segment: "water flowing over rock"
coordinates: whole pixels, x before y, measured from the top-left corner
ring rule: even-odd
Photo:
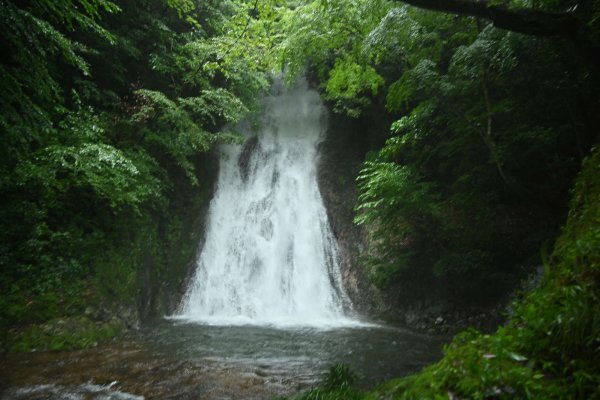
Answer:
[[[306,82],[300,82],[292,89],[286,89],[280,84],[275,85],[272,95],[265,99],[263,116],[256,136],[248,140],[246,146],[223,145],[217,189],[211,204],[205,244],[197,261],[197,269],[181,305],[178,317],[210,324],[263,324],[279,326],[337,326],[357,323],[347,315],[352,314],[352,305],[343,288],[339,267],[337,246],[331,231],[317,182],[317,146],[326,128],[326,110],[317,92],[309,89]]]

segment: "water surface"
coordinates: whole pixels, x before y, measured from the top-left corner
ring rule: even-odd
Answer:
[[[331,364],[345,363],[357,371],[362,378],[359,385],[370,386],[382,380],[415,372],[428,363],[439,359],[444,338],[418,334],[398,327],[379,327],[345,328],[325,330],[310,328],[279,329],[251,326],[210,326],[169,321],[158,321],[133,336],[90,349],[66,352],[47,352],[7,355],[0,366],[0,399],[268,399],[281,395],[292,395],[315,385]]]
[[[313,384],[329,366],[338,363],[347,364],[359,372],[364,383],[371,385],[379,381],[412,372],[440,356],[440,351],[443,338],[415,333],[399,327],[381,326],[337,328],[333,329],[299,328],[279,329],[256,326],[212,326],[184,323],[162,323],[146,332],[146,341],[155,351],[166,354],[176,355],[181,358],[204,359],[237,366],[256,368],[259,373],[292,376],[301,384]]]

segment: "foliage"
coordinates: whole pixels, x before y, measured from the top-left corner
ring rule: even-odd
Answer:
[[[108,1],[101,0],[92,2],[84,1],[64,1],[56,3],[43,1],[21,2],[21,7],[11,1],[4,1],[0,6],[0,35],[3,39],[1,46],[3,60],[0,66],[1,89],[0,104],[3,111],[0,117],[0,126],[4,143],[2,154],[4,161],[3,165],[13,166],[20,158],[28,155],[30,150],[29,145],[47,140],[53,134],[55,118],[60,117],[65,111],[63,104],[64,94],[55,68],[63,66],[74,68],[77,74],[90,75],[89,65],[80,54],[86,50],[85,46],[69,37],[65,31],[73,30],[75,26],[96,32],[105,40],[110,40],[112,36],[95,21],[102,11],[109,12],[116,12],[119,7]]]
[[[375,96],[379,88],[384,82],[383,78],[370,66],[360,65],[348,59],[337,59],[334,67],[330,72],[329,78],[326,88],[327,98],[336,101],[335,109],[354,117],[358,117],[362,108],[369,99],[359,96],[366,93]],[[358,103],[355,106],[354,102]]]
[[[364,167],[357,179],[360,193],[359,198],[358,214],[355,219],[356,224],[373,226],[372,236],[385,239],[379,241],[375,247],[377,254],[377,260],[365,260],[373,269],[372,273],[375,277],[376,282],[381,286],[389,284],[395,273],[408,267],[406,257],[399,257],[396,251],[390,251],[389,241],[407,244],[416,240],[421,240],[422,236],[432,234],[432,229],[439,215],[439,200],[430,185],[421,181],[417,174],[408,167],[389,162],[379,160],[365,162]],[[386,267],[384,271],[378,270],[381,260],[386,260]]]
[[[368,232],[370,252],[364,260],[374,281],[393,294],[401,282],[418,276],[441,281],[450,298],[467,299],[478,286],[480,291],[494,291],[502,274],[515,278],[521,265],[539,263],[538,249],[553,239],[567,212],[567,199],[572,180],[597,138],[598,74],[585,54],[557,39],[548,40],[496,30],[476,20],[426,12],[388,2],[370,13],[378,18],[354,18],[361,15],[358,1],[336,16],[339,20],[319,14],[328,4],[315,1],[293,10],[289,33],[282,45],[292,72],[308,67],[337,111],[363,118],[364,125],[385,126],[390,115],[394,120],[384,146],[366,160],[358,177],[359,195],[356,220]],[[515,303],[510,322],[491,336],[470,330],[454,338],[442,360],[417,375],[392,381],[358,398],[477,398],[595,398],[599,396],[598,310],[599,200],[597,192],[600,154],[597,149],[586,161],[574,192],[567,225],[559,239],[541,286]],[[534,7],[558,11],[569,9],[586,21],[595,21],[592,4],[540,1]],[[306,398],[328,398],[319,388],[305,394]]]
[[[342,364],[337,364],[330,367],[328,371],[324,376],[320,384],[315,388],[294,398],[298,400],[346,400],[360,399],[362,394],[354,386],[358,377],[355,371],[346,365]]]
[[[368,64],[368,59],[362,51],[364,36],[379,22],[392,2],[385,0],[379,0],[370,2],[346,0],[336,2],[326,1],[317,1],[307,2],[286,13],[282,17],[283,39],[276,49],[276,58],[287,71],[287,78],[291,81],[308,67],[321,83],[325,91],[325,97],[334,102],[336,110],[355,117],[359,116],[364,108],[372,103],[372,99],[378,92],[384,81],[374,67]]]
[[[573,75],[570,68],[589,68],[571,64],[562,57],[572,57],[556,49],[552,43],[475,24],[473,20],[456,18],[396,6],[365,36],[359,58],[350,53],[339,57],[373,60],[369,63],[386,82],[378,91],[385,93],[386,111],[397,118],[391,125],[391,134],[375,159],[366,161],[358,178],[359,194],[356,222],[365,226],[370,233],[372,251],[364,257],[374,281],[382,285],[399,280],[412,270],[445,282],[454,288],[454,297],[467,297],[474,283],[492,274],[515,274],[514,266],[531,261],[535,248],[551,238],[564,215],[568,186],[577,169],[578,162],[593,142],[594,131],[587,118],[589,105],[598,101],[583,85],[584,80],[594,87],[599,83],[595,75]],[[334,75],[339,79],[353,80],[342,75]],[[348,102],[348,107],[354,107],[355,99]],[[578,109],[583,97],[586,106]],[[337,110],[344,106],[336,103]]]
[[[267,43],[267,26],[253,15],[255,1],[197,2],[184,0],[52,1],[1,2],[0,81],[0,127],[3,143],[0,159],[0,325],[4,334],[10,326],[35,323],[80,314],[90,304],[122,302],[134,308],[143,290],[141,276],[148,253],[152,253],[159,271],[170,266],[169,262],[190,253],[187,244],[177,251],[173,245],[180,237],[169,230],[187,227],[180,219],[191,219],[178,196],[184,193],[200,194],[200,200],[207,201],[205,194],[211,187],[199,158],[221,141],[239,140],[239,136],[222,128],[232,126],[257,107],[259,95],[268,86],[269,63],[260,55]],[[259,15],[271,14],[275,3],[260,3]]]
[[[474,330],[469,330],[457,336],[445,349],[445,357],[439,362],[426,368],[419,374],[386,383],[365,398],[391,397],[401,399],[442,398],[450,397],[479,399],[492,398],[536,398],[553,399],[576,398],[597,398],[600,381],[600,357],[598,331],[600,327],[600,307],[598,287],[598,272],[600,264],[600,178],[600,152],[597,148],[587,160],[575,186],[568,222],[557,243],[541,285],[512,306],[514,311],[509,323],[490,335],[484,335]]]
[[[520,266],[536,262],[537,247],[552,239],[565,214],[568,187],[593,142],[597,123],[593,110],[599,99],[593,93],[599,82],[580,52],[552,41],[498,30],[473,19],[423,11],[390,1],[309,1],[281,14],[283,38],[276,48],[277,60],[286,67],[290,78],[305,71],[317,82],[335,111],[363,120],[374,131],[385,129],[390,118],[393,122],[386,142],[375,159],[367,160],[358,181],[360,193],[357,220],[369,233],[372,251],[363,256],[374,280],[383,285],[399,280],[403,274],[419,271],[421,276],[446,282],[446,287],[453,287],[455,298],[465,295],[479,279],[494,275],[513,282]],[[417,199],[399,199],[415,188]]]
[[[33,351],[52,350],[54,351],[68,349],[89,347],[95,345],[100,341],[109,339],[114,337],[123,331],[124,327],[120,321],[105,322],[98,324],[85,317],[73,317],[64,319],[56,319],[48,322],[42,325],[35,325],[28,328],[13,335],[8,345],[9,351]]]

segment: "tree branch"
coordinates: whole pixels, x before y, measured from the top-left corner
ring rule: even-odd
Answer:
[[[592,32],[583,20],[568,12],[558,13],[523,7],[510,7],[505,4],[493,4],[488,0],[397,0],[406,4],[425,9],[474,17],[490,21],[494,27],[524,34],[545,37],[560,37],[571,41],[583,56],[596,70],[600,70],[600,42],[598,32]]]
[[[523,8],[511,8],[503,4],[492,4],[485,0],[399,0],[407,4],[425,9],[481,18],[490,21],[495,27],[525,34],[540,36],[561,36],[576,41],[581,40],[582,30],[581,21],[575,16],[569,13],[555,13],[537,9]]]

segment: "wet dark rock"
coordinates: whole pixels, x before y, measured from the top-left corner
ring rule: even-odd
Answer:
[[[244,144],[243,148],[238,160],[238,165],[242,179],[245,183],[248,179],[249,173],[249,165],[251,157],[257,147],[259,143],[258,136],[253,136],[248,138]]]
[[[404,321],[399,322],[412,329],[429,334],[454,334],[470,327],[476,328],[484,332],[493,332],[498,326],[502,324],[505,318],[505,307],[503,301],[495,307],[478,308],[470,307],[453,307],[448,304],[441,314],[439,308],[435,308],[431,310],[426,308],[414,309],[406,313]]]
[[[195,163],[198,174],[198,179],[202,184],[192,188],[187,181],[182,183],[179,195],[174,197],[180,202],[172,205],[171,213],[183,221],[178,241],[166,243],[158,243],[165,254],[161,259],[157,259],[151,249],[147,249],[141,266],[140,281],[141,294],[138,298],[137,311],[139,315],[137,326],[143,321],[174,314],[196,269],[196,259],[204,244],[205,227],[208,215],[209,205],[215,190],[219,167],[219,159],[217,151],[212,151],[198,157]],[[135,326],[133,318],[126,318],[131,322],[127,325]]]
[[[337,115],[331,115],[327,132],[319,148],[320,156],[318,168],[319,187],[326,206],[330,224],[339,247],[340,265],[345,289],[359,311],[369,316],[404,325],[422,332],[447,334],[472,326],[489,331],[494,330],[502,321],[507,301],[505,297],[482,304],[477,302],[471,304],[452,301],[452,286],[424,271],[414,271],[403,275],[389,288],[381,290],[371,284],[365,267],[361,261],[365,256],[372,255],[376,246],[367,229],[353,224],[357,199],[356,180],[366,153],[381,146],[384,139],[381,132],[387,132],[388,126],[385,121],[369,121],[369,117],[360,120],[352,119]],[[503,286],[494,278],[490,278],[499,286]]]
[[[354,210],[357,200],[356,178],[363,162],[366,152],[374,147],[369,135],[365,133],[370,125],[368,121],[359,121],[338,115],[330,115],[327,132],[319,147],[318,181],[321,194],[325,204],[332,232],[338,243],[340,267],[344,286],[354,305],[359,311],[368,315],[378,315],[383,308],[381,295],[378,290],[370,283],[365,270],[360,262],[360,257],[365,248],[365,234],[362,228],[353,224]]]

